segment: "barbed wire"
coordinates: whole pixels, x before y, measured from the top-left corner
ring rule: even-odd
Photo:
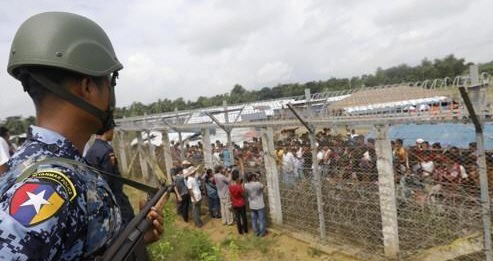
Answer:
[[[376,141],[372,127],[379,121],[367,121],[363,124],[357,124],[359,120],[374,117],[388,123],[392,119],[405,118],[404,123],[422,123],[422,118],[432,118],[434,123],[444,123],[453,118],[467,123],[467,114],[454,88],[472,82],[466,77],[456,77],[389,86],[366,87],[355,90],[328,92],[312,94],[310,103],[302,96],[280,99],[279,106],[284,102],[296,105],[296,109],[311,123],[317,123],[314,130],[316,150],[314,155],[307,130],[289,111],[282,109],[263,119],[247,120],[241,117],[250,113],[253,106],[265,106],[266,102],[220,107],[127,119],[120,122],[123,130],[148,130],[162,126],[158,123],[164,121],[167,129],[190,125],[215,130],[210,140],[188,140],[177,146],[179,140],[175,139],[168,149],[158,145],[153,152],[159,167],[166,170],[165,155],[169,149],[175,165],[186,159],[197,165],[204,163],[204,142],[212,143],[213,165],[233,165],[244,175],[248,173],[259,173],[260,181],[268,188],[264,194],[267,213],[271,213],[271,207],[279,207],[282,214],[282,224],[276,224],[283,229],[297,233],[311,235],[323,244],[329,243],[361,250],[355,255],[370,255],[380,260],[386,257],[386,232],[384,221],[388,213],[381,197],[388,197],[383,191],[381,162],[389,159],[393,177],[398,243],[398,258],[402,260],[418,260],[440,258],[444,260],[485,260],[482,238],[483,228],[478,164],[474,137],[462,138],[461,143],[469,143],[469,147],[440,143],[434,139],[433,133],[409,126],[403,137],[395,137],[390,147],[377,152],[376,146],[382,141]],[[427,104],[430,108],[412,110],[396,106],[391,109],[376,106],[371,97],[364,97],[368,93],[384,95],[403,88],[416,91],[415,96],[411,97],[412,93],[394,94],[397,98],[402,97],[421,99],[444,97],[434,100],[427,100],[418,105]],[[251,127],[243,130],[238,127],[230,133],[235,161],[228,164],[223,152],[228,149],[226,132],[216,124],[192,122],[193,113],[199,113],[201,117],[209,117],[202,112],[209,111],[225,122],[226,109],[232,127],[236,118],[242,123],[235,126]],[[145,150],[129,145],[134,137],[128,135],[117,141],[126,144],[126,164],[131,166],[126,174],[142,178],[143,172],[142,165],[152,163],[137,160]],[[355,107],[362,102],[373,104],[376,110],[340,116],[334,109],[339,101],[342,108]],[[265,151],[269,147],[263,139],[266,129],[259,122],[281,122],[285,123],[273,126],[273,151]],[[273,189],[268,172],[277,174],[280,206],[276,206],[271,194]],[[493,180],[493,151],[487,150],[487,171],[490,184]],[[440,132],[444,138],[458,129],[436,126],[433,132]],[[342,99],[333,99],[331,105],[322,104],[311,112],[307,110],[319,101],[349,95]],[[480,74],[480,84],[491,84],[492,78],[489,74]],[[320,180],[316,178],[314,171],[315,161],[317,162]],[[348,126],[331,124],[339,119]],[[273,157],[274,165],[268,165],[267,157]],[[323,121],[322,117],[333,117],[332,121]],[[321,188],[321,198],[317,198],[317,188]],[[269,214],[269,224],[275,223]],[[439,107],[437,111],[432,110],[437,103]],[[128,127],[128,122],[134,122],[133,127]],[[322,226],[326,236],[322,239]],[[320,205],[324,215],[319,214]],[[418,139],[409,141],[410,136]],[[466,125],[470,130],[472,125]]]

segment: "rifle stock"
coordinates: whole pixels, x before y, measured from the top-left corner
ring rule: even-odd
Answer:
[[[143,240],[143,235],[153,226],[147,217],[147,216],[153,206],[156,206],[157,209],[162,209],[167,200],[169,193],[173,191],[173,185],[167,185],[160,188],[147,203],[137,216],[132,219],[123,231],[114,241],[102,255],[95,258],[96,261],[119,261],[128,260],[137,245]]]

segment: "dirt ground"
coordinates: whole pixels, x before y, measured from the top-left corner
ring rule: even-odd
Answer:
[[[270,245],[268,252],[256,251],[252,251],[245,253],[241,253],[238,260],[263,261],[279,261],[283,260],[302,261],[313,261],[317,260],[328,261],[362,261],[339,252],[325,253],[319,249],[315,248],[304,242],[291,237],[275,229],[269,231],[266,239]],[[222,224],[220,219],[209,219],[207,216],[201,215],[205,225],[200,229],[206,232],[210,237],[213,242],[219,244],[229,237],[239,237],[237,230],[235,225],[231,226],[226,226]],[[185,223],[178,217],[175,224],[179,227],[198,229],[194,227],[193,222]],[[245,237],[249,237],[253,240],[253,233],[249,230],[249,234]],[[229,259],[228,253],[224,253],[228,261]]]
[[[289,236],[280,230],[267,228],[269,232],[265,239],[269,245],[267,252],[260,251],[252,251],[242,252],[236,260],[263,261],[283,261],[287,260],[292,261],[363,261],[335,250],[326,252],[305,242]],[[203,206],[201,210],[201,216],[204,226],[200,229],[208,234],[210,238],[214,243],[219,244],[225,240],[232,237],[239,237],[236,226],[226,226],[222,224],[220,219],[210,219],[207,214],[207,207]],[[138,204],[138,199],[145,198],[145,194],[129,188],[125,187],[126,191],[130,196],[131,202],[135,209]],[[175,223],[177,227],[193,229],[197,229],[193,224],[190,210],[190,219],[187,224],[177,215]],[[227,261],[236,259],[230,257],[228,252],[222,251]],[[253,234],[250,229],[247,236],[253,240]],[[170,204],[174,205],[174,197],[170,197]],[[248,218],[250,222],[250,214]]]

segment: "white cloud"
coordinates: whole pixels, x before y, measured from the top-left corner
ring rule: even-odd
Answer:
[[[278,61],[272,63],[268,63],[262,66],[256,73],[258,82],[265,85],[269,84],[273,84],[283,82],[290,79],[291,74],[292,70],[289,65]]]
[[[237,82],[249,90],[287,82],[300,82],[373,73],[377,67],[386,67],[404,63],[415,64],[425,57],[432,59],[439,58],[451,53],[473,62],[485,62],[493,60],[493,23],[489,14],[493,7],[493,2],[486,0],[471,1],[463,0],[454,1],[442,0],[433,1],[421,0],[388,1],[380,0],[368,1],[346,0],[279,0],[263,1],[259,0],[133,1],[128,0],[86,1],[25,0],[25,1],[0,1],[0,89],[1,87],[0,119],[10,115],[34,115],[33,107],[18,83],[5,72],[10,44],[17,28],[27,17],[42,11],[55,10],[75,12],[93,19],[102,26],[111,38],[117,54],[125,67],[118,82],[117,97],[119,106],[128,105],[134,101],[148,103],[158,99],[183,97],[188,99],[228,92]]]

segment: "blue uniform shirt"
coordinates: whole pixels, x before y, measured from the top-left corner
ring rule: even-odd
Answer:
[[[110,156],[114,152],[112,146],[107,142],[100,139],[96,139],[85,155],[85,160],[92,166],[98,169],[109,173],[114,175],[121,176],[116,161],[114,165],[111,161]],[[106,176],[102,176],[106,181],[111,189],[120,208],[122,215],[123,224],[128,224],[134,217],[133,209],[128,198],[125,194],[123,190],[123,182]]]
[[[78,260],[88,258],[101,253],[118,234],[122,228],[120,210],[108,185],[98,174],[83,165],[85,163],[80,154],[71,142],[55,132],[43,128],[32,126],[27,140],[17,151],[8,162],[9,171],[0,178],[0,260]],[[80,162],[80,164],[69,163],[61,161],[57,162],[56,158],[63,158]]]

